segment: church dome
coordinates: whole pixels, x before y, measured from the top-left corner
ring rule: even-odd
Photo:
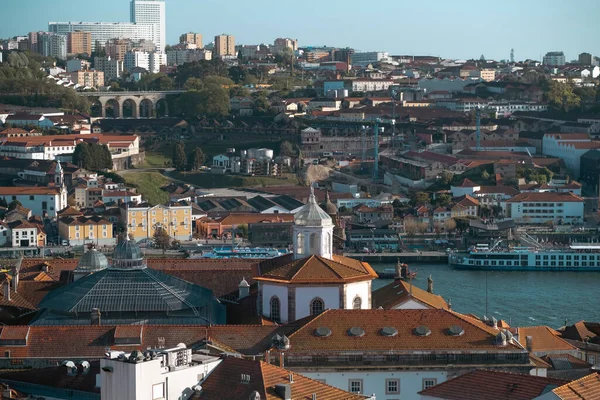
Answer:
[[[329,194],[327,191],[325,201],[320,205],[323,210],[329,215],[336,215],[338,211],[337,207],[330,200]]]
[[[138,268],[143,267],[143,255],[141,250],[135,241],[126,239],[119,242],[115,248],[112,259],[114,268],[128,269],[131,268]]]
[[[317,204],[313,189],[311,186],[311,192],[308,203],[304,206],[294,215],[295,225],[302,226],[316,227],[323,226],[334,226],[331,217]]]
[[[81,257],[75,270],[77,272],[96,272],[108,268],[108,261],[105,255],[95,249],[91,249],[86,252]]]

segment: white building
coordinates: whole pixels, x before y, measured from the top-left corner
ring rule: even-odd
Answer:
[[[600,148],[600,142],[592,141],[587,133],[546,133],[542,140],[542,144],[543,154],[560,158],[564,161],[566,166],[571,172],[573,178],[578,179],[580,175],[580,162],[581,156],[591,149]]]
[[[151,39],[155,44],[158,49],[162,52],[167,44],[166,39],[166,19],[165,0],[131,0],[131,23],[150,25],[153,27],[153,34]]]
[[[53,57],[59,59],[66,60],[67,56],[67,38],[66,34],[60,34],[43,32],[38,34],[38,51],[41,55]]]
[[[9,224],[11,236],[11,247],[38,247],[38,230],[37,226],[33,224],[26,221],[18,220]]]
[[[114,60],[109,57],[96,57],[94,60],[94,65],[96,70],[103,71],[105,78],[105,83],[113,79],[117,79],[121,78],[124,69],[124,65],[123,61],[115,59]]]
[[[451,186],[452,197],[459,197],[465,195],[473,196],[473,194],[481,189],[481,186],[477,184],[466,178],[465,178],[459,186]]]
[[[106,358],[100,361],[101,372],[100,377],[102,400],[173,399],[188,399],[195,391],[195,387],[218,366],[222,360],[216,357],[201,355],[192,355],[192,350],[182,345],[172,349],[149,350],[144,352],[136,351],[129,353],[110,351],[106,353]]]
[[[542,103],[520,102],[493,102],[488,104],[487,105],[487,109],[495,111],[499,117],[502,116],[506,117],[512,114],[517,111],[525,111],[540,112],[548,110],[548,105]]]
[[[563,51],[554,51],[552,52],[548,52],[543,58],[543,65],[552,66],[564,66],[566,63],[566,59]]]
[[[512,187],[499,185],[501,186],[482,186],[471,195],[476,198],[477,198],[481,207],[485,206],[490,209],[495,206],[501,207],[504,214],[506,214],[506,201],[519,194],[519,191]]]
[[[579,224],[583,223],[584,211],[584,199],[570,192],[546,192],[544,193],[534,192],[518,194],[511,199],[506,201],[507,213],[507,217],[514,219],[516,223],[543,224],[548,222],[552,222],[556,224]]]
[[[355,79],[350,81],[351,88],[350,89],[354,92],[364,92],[379,91],[388,90],[390,86],[394,84],[393,80],[382,79]]]
[[[144,24],[126,23],[120,22],[116,23],[106,22],[49,22],[49,31],[57,34],[66,36],[69,32],[82,31],[90,32],[92,37],[92,51],[95,51],[95,46],[96,42],[103,43],[115,38],[142,39],[153,41],[154,37],[154,25],[150,24]]]
[[[381,61],[385,61],[389,60],[389,52],[354,52],[351,57],[351,64],[363,67],[373,63],[376,63]]]
[[[167,57],[166,53],[162,52],[152,52],[151,54],[150,52],[149,63],[149,72],[154,74],[160,72],[161,66],[166,65],[167,65]]]
[[[176,49],[167,50],[167,65],[171,66],[176,65],[178,66],[190,62],[205,60],[212,60],[212,51],[204,49]]]
[[[22,206],[31,210],[33,215],[42,217],[46,215],[50,218],[55,218],[57,212],[67,207],[67,192],[63,185],[55,187],[0,187],[0,198],[3,198],[8,204],[16,200],[20,202]]]
[[[259,283],[259,311],[264,317],[284,323],[320,313],[326,309],[371,309],[371,281],[378,277],[368,263],[333,254],[333,220],[317,203],[312,188],[309,200],[294,216],[293,239],[294,250],[293,259],[286,255],[275,260],[277,267],[255,278]]]
[[[102,200],[105,204],[108,203],[113,202],[118,204],[123,203],[133,203],[138,204],[142,202],[142,195],[137,193],[132,192],[127,190],[102,190]]]
[[[133,69],[137,67],[142,68],[150,72],[150,53],[143,51],[129,51],[125,54],[124,61],[124,66],[125,70],[131,71]]]

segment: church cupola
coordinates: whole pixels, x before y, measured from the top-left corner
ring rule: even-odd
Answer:
[[[318,205],[315,196],[313,187],[311,185],[310,195],[308,203],[299,210],[294,217],[293,238],[295,258],[302,258],[312,255],[316,255],[331,259],[332,255],[333,232],[334,224],[331,217]]]

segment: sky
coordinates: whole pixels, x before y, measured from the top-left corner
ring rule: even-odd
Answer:
[[[298,39],[300,45],[351,47],[361,51],[387,51],[394,55],[432,55],[447,58],[479,58],[482,54],[488,59],[508,59],[513,47],[516,60],[539,59],[548,51],[563,50],[568,60],[576,59],[580,52],[600,54],[599,28],[600,0],[509,0],[485,2],[478,0],[430,0],[423,2],[412,0],[304,0],[298,1],[276,0],[167,0],[167,43],[177,44],[179,35],[186,32],[195,32],[203,34],[205,44],[211,42],[216,34],[227,33],[236,36],[236,44],[272,43],[276,37],[288,37]],[[129,22],[129,0],[0,0],[0,38],[23,35],[30,31],[47,30],[49,21],[90,21]]]

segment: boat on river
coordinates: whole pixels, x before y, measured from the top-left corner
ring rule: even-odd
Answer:
[[[286,249],[281,249],[257,247],[218,247],[220,248],[215,248],[210,251],[202,252],[198,258],[223,259],[237,258],[250,259],[270,259],[285,255],[290,252]]]
[[[537,247],[501,246],[499,243],[493,246],[482,245],[478,244],[465,253],[449,253],[449,265],[457,269],[486,270],[542,271],[600,271],[600,243],[574,243],[565,246]]]

